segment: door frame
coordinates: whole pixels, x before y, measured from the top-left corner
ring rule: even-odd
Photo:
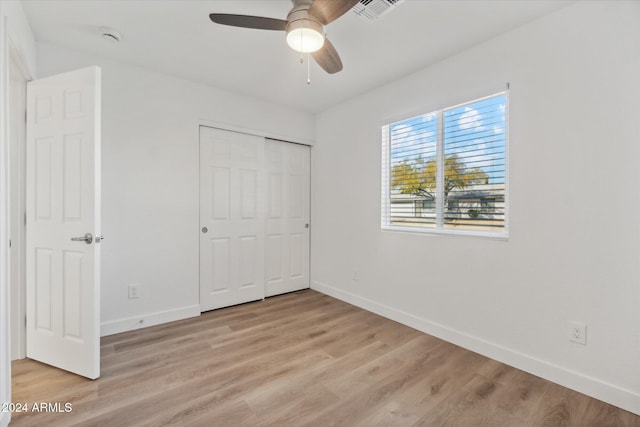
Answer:
[[[228,131],[242,133],[272,139],[313,147],[315,141],[288,135],[276,134],[255,129],[243,127],[222,122],[212,121],[211,120],[199,119],[197,122],[195,129],[195,135],[197,146],[199,148],[199,143],[200,127],[208,127]]]
[[[0,398],[5,401],[10,401],[11,395],[11,336],[12,332],[10,294],[11,280],[10,276],[11,256],[9,247],[10,233],[10,214],[11,204],[10,197],[9,152],[9,122],[8,111],[10,106],[9,85],[10,62],[16,60],[28,81],[34,77],[35,67],[31,67],[27,57],[29,48],[22,43],[21,35],[8,30],[13,21],[13,16],[5,15],[5,8],[0,5],[0,20],[2,20],[0,27],[0,134],[0,330],[0,393]],[[11,416],[9,412],[0,413],[0,425],[4,426],[9,423]],[[18,19],[18,31],[21,24]]]
[[[25,296],[26,290],[26,253],[25,240],[26,226],[24,218],[15,218],[10,214],[10,230],[18,229],[17,235],[11,235],[11,246],[9,260],[11,270],[9,284],[11,296],[10,313],[11,320],[10,341],[11,360],[26,358],[26,300]],[[12,70],[16,69],[21,73],[25,83],[24,91],[21,99],[25,116],[19,148],[18,158],[20,162],[16,175],[10,163],[8,168],[9,174],[9,197],[11,202],[15,193],[19,194],[20,210],[24,214],[26,207],[26,83],[33,79],[28,71],[22,56],[15,46],[10,42],[9,53],[9,86]],[[11,97],[11,90],[9,90],[8,102],[10,103],[8,110],[9,112],[16,106],[12,104],[17,101]],[[18,269],[18,284],[14,280],[13,269]],[[11,148],[10,132],[8,132],[8,147]],[[14,206],[10,203],[9,210],[13,210]],[[8,160],[12,159],[10,152]],[[12,125],[8,123],[8,128]]]

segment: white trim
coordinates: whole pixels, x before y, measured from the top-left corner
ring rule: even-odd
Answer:
[[[199,126],[202,126],[241,133],[288,142],[311,146],[313,145],[313,141],[296,137],[275,134],[258,130],[246,128],[230,124],[203,119],[199,119],[197,122]]]
[[[444,229],[432,228],[427,228],[392,225],[383,225],[380,229],[384,232],[397,232],[416,235],[416,234],[429,235],[452,235],[456,236],[479,237],[497,240],[509,241],[509,234],[505,231],[497,232],[459,229],[461,230],[442,228]]]
[[[509,148],[511,144],[510,137],[510,83],[507,82],[505,92],[504,90],[505,100],[505,126],[504,130],[505,136],[505,150],[504,154],[505,164],[504,212],[504,224],[503,231],[508,238],[510,226],[510,211],[509,207],[510,201],[510,186],[511,178],[510,174],[511,166],[510,168]]]
[[[17,191],[20,196],[20,206],[23,211],[18,218],[20,230],[17,236],[12,236],[11,243],[10,257],[17,257],[9,260],[12,267],[18,266],[18,275],[19,279],[17,284],[9,280],[10,293],[15,292],[12,296],[12,300],[9,314],[12,320],[19,319],[17,324],[10,325],[12,337],[10,350],[12,360],[26,358],[26,326],[24,320],[26,316],[26,232],[26,225],[22,216],[25,212],[26,200],[26,121],[22,123],[23,128],[22,141],[20,141],[18,150],[19,166],[17,166],[19,177],[17,183],[12,181],[15,171],[9,170],[9,212],[12,210],[11,201],[13,191]],[[24,57],[9,37],[8,88],[9,92],[7,102],[9,115],[14,105],[9,105],[13,100],[11,96],[11,74],[12,66],[16,67],[25,81],[23,94],[24,111],[19,112],[26,114],[26,84],[33,78],[28,71]],[[16,219],[9,214],[10,235]],[[11,162],[11,142],[8,137],[7,141],[9,160]],[[15,272],[11,272],[9,277],[13,278]],[[9,135],[11,123],[8,123]],[[17,298],[17,302],[13,299]]]
[[[445,223],[445,208],[444,204],[445,194],[444,190],[445,180],[445,160],[446,156],[444,138],[444,112],[448,110],[443,109],[429,114],[428,115],[435,114],[437,122],[436,158],[436,189],[435,193],[436,211],[436,220],[435,224],[436,230],[443,230]]]
[[[138,329],[185,319],[200,316],[200,305],[191,305],[174,309],[126,318],[102,323],[101,328],[101,336],[106,336]]]
[[[545,379],[634,413],[640,415],[640,394],[579,372],[571,370],[548,361],[542,360],[504,346],[431,321],[343,290],[318,281],[312,281],[311,289],[333,297],[444,340]]]
[[[10,226],[9,218],[8,155],[8,131],[7,127],[8,117],[8,75],[9,71],[8,56],[8,18],[4,16],[4,9],[0,6],[0,18],[2,22],[0,36],[0,95],[0,144],[0,286],[0,403],[10,401],[11,397],[10,331],[10,309],[9,302],[10,298],[9,287],[10,274],[9,270],[10,264],[8,243]],[[0,426],[5,427],[10,421],[11,413],[0,413]]]
[[[386,124],[381,126],[381,137],[382,141],[381,148],[381,163],[382,167],[381,172],[381,227],[383,229],[390,224],[390,196],[389,192],[390,182],[390,125]]]

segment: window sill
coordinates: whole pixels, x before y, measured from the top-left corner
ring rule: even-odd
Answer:
[[[391,232],[418,235],[441,236],[459,236],[484,238],[492,240],[508,241],[509,236],[507,231],[494,232],[486,231],[464,230],[445,229],[427,228],[401,226],[387,225],[383,225],[380,231],[387,232]]]

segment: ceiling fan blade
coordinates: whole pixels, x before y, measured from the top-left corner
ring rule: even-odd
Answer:
[[[230,14],[212,13],[209,16],[214,23],[231,26],[256,29],[283,31],[286,29],[287,21],[278,19],[255,16]]]
[[[311,54],[315,60],[327,73],[332,74],[339,72],[343,69],[343,65],[341,60],[336,50],[329,40],[325,38],[324,46],[319,50]]]
[[[334,21],[354,7],[361,0],[315,0],[309,8],[308,13],[313,16],[319,19],[323,25],[327,25],[329,23]]]

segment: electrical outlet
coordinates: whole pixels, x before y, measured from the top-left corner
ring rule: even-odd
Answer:
[[[568,340],[574,342],[584,345],[586,345],[586,336],[587,328],[586,324],[578,322],[570,321],[568,328]]]
[[[130,284],[128,287],[128,298],[131,299],[135,299],[140,298],[139,288],[139,284]]]

